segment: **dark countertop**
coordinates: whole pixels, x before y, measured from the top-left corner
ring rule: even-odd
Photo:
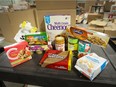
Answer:
[[[31,60],[27,62],[17,66],[13,68],[11,66],[7,57],[5,53],[0,54],[0,80],[5,81],[15,82],[20,83],[30,84],[34,85],[38,85],[48,87],[61,87],[59,86],[66,87],[73,87],[77,86],[82,87],[88,86],[86,87],[111,87],[115,86],[116,87],[116,53],[111,45],[108,45],[106,49],[104,48],[99,47],[95,45],[92,45],[92,50],[90,51],[94,52],[100,56],[105,58],[109,60],[109,62],[105,69],[92,81],[91,81],[84,76],[75,69],[74,67],[76,60],[76,58],[73,58],[72,70],[70,71],[57,70],[45,68],[43,68],[39,66],[39,62],[42,56],[43,55],[40,55],[34,54],[32,60]]]

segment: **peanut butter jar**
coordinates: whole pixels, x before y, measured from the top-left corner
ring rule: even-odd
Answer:
[[[56,50],[65,51],[65,38],[61,35],[57,35],[55,38],[55,48]]]

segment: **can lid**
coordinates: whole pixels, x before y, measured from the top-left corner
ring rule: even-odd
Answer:
[[[64,37],[62,36],[57,36],[55,39],[55,43],[57,44],[61,44],[65,43]]]

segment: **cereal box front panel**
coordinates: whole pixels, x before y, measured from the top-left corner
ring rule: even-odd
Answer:
[[[66,31],[67,26],[70,26],[71,24],[71,16],[69,15],[52,15],[48,16],[44,16],[45,23],[46,33],[47,31],[49,41],[53,41],[56,35],[62,34],[65,29]]]

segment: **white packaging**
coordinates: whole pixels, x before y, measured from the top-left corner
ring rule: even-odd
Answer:
[[[108,62],[108,60],[98,56],[98,55],[94,53],[90,53],[90,54],[84,56],[77,60],[75,67],[75,68],[88,78],[92,81],[106,66]]]
[[[45,25],[46,31],[48,35],[49,38],[48,38],[50,42],[54,41],[55,37],[56,36],[62,34],[65,29],[66,31],[67,26],[70,26],[71,24],[71,16],[69,15],[47,15],[49,16],[44,16]]]

